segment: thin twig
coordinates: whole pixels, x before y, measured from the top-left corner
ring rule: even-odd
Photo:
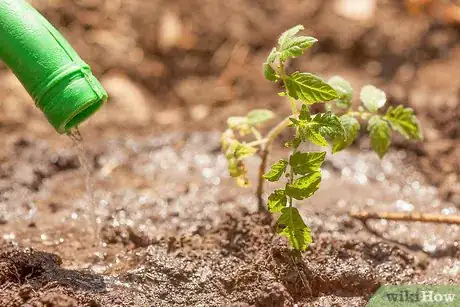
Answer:
[[[350,212],[349,215],[354,218],[364,221],[371,219],[383,219],[399,221],[408,221],[413,222],[417,221],[431,223],[457,224],[460,224],[460,215],[450,215],[436,214],[413,212],[408,213],[404,212],[370,212],[362,211],[360,212]]]

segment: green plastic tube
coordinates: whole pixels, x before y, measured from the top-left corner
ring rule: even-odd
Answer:
[[[96,112],[107,99],[107,94],[101,84],[92,74],[89,66],[82,60],[71,46],[55,28],[39,13],[24,0],[0,0],[0,57],[18,78],[35,102],[58,133],[67,133]]]

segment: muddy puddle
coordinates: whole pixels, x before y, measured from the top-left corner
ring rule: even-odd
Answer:
[[[88,212],[85,194],[85,175],[78,162],[77,152],[70,141],[53,144],[38,140],[16,139],[6,144],[0,175],[0,233],[3,247],[0,256],[0,306],[21,306],[27,302],[33,306],[42,306],[55,301],[56,306],[218,306],[225,305],[292,306],[296,304],[314,306],[363,306],[373,291],[385,283],[420,283],[455,284],[460,282],[460,228],[456,226],[400,222],[370,221],[366,225],[347,216],[349,210],[388,211],[418,211],[457,215],[459,209],[452,204],[440,200],[437,189],[429,185],[415,167],[405,162],[408,154],[404,151],[392,151],[382,162],[372,153],[355,149],[329,157],[324,170],[322,185],[317,194],[299,207],[315,238],[310,250],[299,258],[290,252],[284,240],[273,235],[273,224],[267,216],[256,212],[257,204],[252,190],[239,189],[227,174],[225,158],[219,152],[219,133],[178,133],[146,138],[105,140],[86,144],[94,171],[94,197],[96,204],[95,212]],[[93,215],[100,230],[98,243],[94,238]],[[249,165],[257,165],[257,159],[250,159]],[[276,151],[272,159],[284,154]]]

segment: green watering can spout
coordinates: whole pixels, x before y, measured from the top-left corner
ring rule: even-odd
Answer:
[[[97,79],[92,75],[90,67],[84,62],[61,34],[38,12],[23,0],[0,0],[0,58],[14,73],[34,100],[36,105],[45,115],[48,120],[58,133],[68,133],[72,128],[77,126],[97,111],[107,99],[107,93]]]

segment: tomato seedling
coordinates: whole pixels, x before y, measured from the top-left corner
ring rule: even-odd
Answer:
[[[222,134],[221,141],[222,149],[228,161],[228,171],[241,187],[249,186],[244,159],[259,153],[261,160],[257,190],[257,196],[259,200],[259,208],[265,210],[263,198],[263,180],[274,182],[285,179],[284,188],[274,190],[268,197],[268,210],[272,213],[279,215],[277,223],[277,232],[288,239],[294,249],[304,251],[312,241],[310,231],[295,206],[295,201],[300,201],[310,197],[318,190],[321,180],[321,168],[326,156],[326,151],[301,152],[300,145],[305,142],[310,142],[320,147],[330,147],[333,154],[348,147],[354,142],[363,122],[367,125],[372,148],[382,159],[391,143],[393,129],[407,139],[416,140],[423,140],[419,122],[415,116],[413,110],[404,106],[388,107],[385,112],[380,112],[386,103],[386,96],[383,91],[371,85],[367,85],[362,88],[359,96],[361,103],[357,110],[353,109],[352,101],[354,92],[349,82],[338,76],[330,78],[327,82],[313,74],[306,72],[287,73],[285,67],[287,60],[301,55],[316,43],[318,39],[298,34],[305,28],[301,25],[297,25],[282,34],[263,65],[264,78],[275,83],[282,82],[283,90],[279,95],[288,97],[291,104],[292,114],[273,127],[264,138],[258,128],[275,116],[272,111],[263,109],[253,110],[245,116],[230,117],[227,122],[229,128]],[[269,171],[265,172],[266,165],[271,145],[276,137],[287,128],[292,128],[293,138],[284,145],[292,150],[288,158],[279,160],[272,165]],[[318,103],[324,103],[324,112],[312,114],[309,107]],[[248,141],[248,136],[254,139]]]

